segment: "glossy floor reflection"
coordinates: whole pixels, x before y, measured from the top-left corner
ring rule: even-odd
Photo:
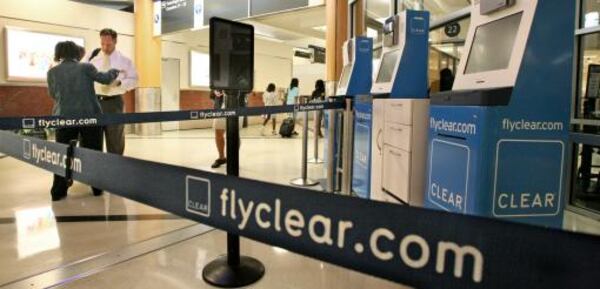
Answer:
[[[93,197],[88,186],[76,182],[70,189],[68,198],[59,202],[51,202],[49,191],[52,176],[46,172],[10,158],[0,159],[0,182],[2,186],[0,192],[0,261],[0,286],[27,277],[83,259],[110,251],[194,224],[189,221],[180,219],[164,212],[108,193],[101,197]]]
[[[196,288],[215,288],[202,281],[202,270],[206,264],[225,252],[226,233],[215,231],[191,240],[124,263],[97,274],[65,285],[60,288]],[[283,289],[362,289],[366,288],[389,289],[403,289],[407,287],[345,269],[292,253],[282,249],[247,240],[242,238],[241,249],[244,254],[257,258],[265,265],[266,275],[257,283],[246,288]]]
[[[77,182],[71,187],[67,198],[59,202],[51,202],[49,192],[53,176],[47,172],[11,158],[0,158],[0,182],[2,186],[0,193],[0,266],[0,286],[8,284],[85,259],[123,248],[194,224],[153,208],[107,193],[101,197],[92,197],[89,186]],[[126,155],[133,157],[211,171],[225,173],[225,166],[214,170],[209,167],[217,156],[212,129],[170,132],[157,137],[140,137],[133,135],[127,137]],[[245,177],[279,183],[287,185],[290,179],[300,176],[301,138],[283,139],[272,136],[261,136],[260,127],[256,126],[241,131],[242,138],[240,174]],[[309,174],[318,178],[323,177],[322,165],[309,166]]]

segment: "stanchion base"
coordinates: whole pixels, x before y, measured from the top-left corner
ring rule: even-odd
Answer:
[[[311,179],[296,178],[298,179],[292,179],[290,182],[290,184],[297,186],[303,187],[314,186],[319,184],[319,182]]]
[[[322,159],[318,158],[317,159],[313,158],[309,160],[306,162],[313,164],[321,164],[325,162]]]
[[[207,264],[203,270],[203,279],[211,285],[223,288],[232,288],[248,286],[260,280],[265,275],[265,267],[261,262],[253,258],[245,256],[241,256],[239,266],[231,267],[227,261],[227,255],[224,255]]]

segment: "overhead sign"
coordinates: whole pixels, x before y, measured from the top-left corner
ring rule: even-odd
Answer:
[[[201,28],[203,26],[204,12],[204,0],[154,0],[154,35],[157,36],[163,34],[184,30]]]
[[[455,37],[459,35],[461,31],[461,27],[459,23],[458,22],[454,22],[446,25],[444,31],[446,35],[447,36],[453,38],[451,37]]]

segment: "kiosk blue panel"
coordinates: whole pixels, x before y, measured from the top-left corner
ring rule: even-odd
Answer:
[[[429,53],[428,47],[429,27],[429,11],[424,11],[406,10],[405,45],[403,51],[394,82],[390,94],[390,98],[412,98],[416,99],[429,97],[427,89],[428,87],[428,65],[427,65]]]
[[[504,89],[505,101],[497,101],[496,95],[478,104],[465,104],[477,91],[456,91],[433,97],[430,115],[429,151],[426,207],[559,228],[562,227],[566,170],[565,166],[572,85],[571,76],[573,51],[574,3],[569,1],[538,0],[526,48],[521,60],[516,81],[512,88],[496,88],[496,92]],[[464,208],[456,205],[457,196],[465,204]],[[453,204],[449,200],[453,193]],[[490,93],[482,90],[481,95]],[[452,104],[453,98],[458,103]]]
[[[370,198],[371,162],[371,147],[372,125],[372,99],[369,97],[364,97],[357,98],[354,107],[354,137],[353,160],[352,187],[353,194],[359,197],[367,199]]]

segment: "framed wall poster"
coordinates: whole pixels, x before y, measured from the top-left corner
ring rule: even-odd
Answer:
[[[190,87],[200,87],[205,88],[209,87],[210,83],[210,59],[209,54],[193,50],[190,50],[190,71]]]
[[[55,46],[58,42],[65,41],[72,41],[79,45],[84,47],[85,43],[84,38],[29,30],[25,29],[7,26],[5,29],[5,43],[6,69],[7,81],[28,81],[41,82],[45,81],[47,72],[54,63],[53,59]]]

